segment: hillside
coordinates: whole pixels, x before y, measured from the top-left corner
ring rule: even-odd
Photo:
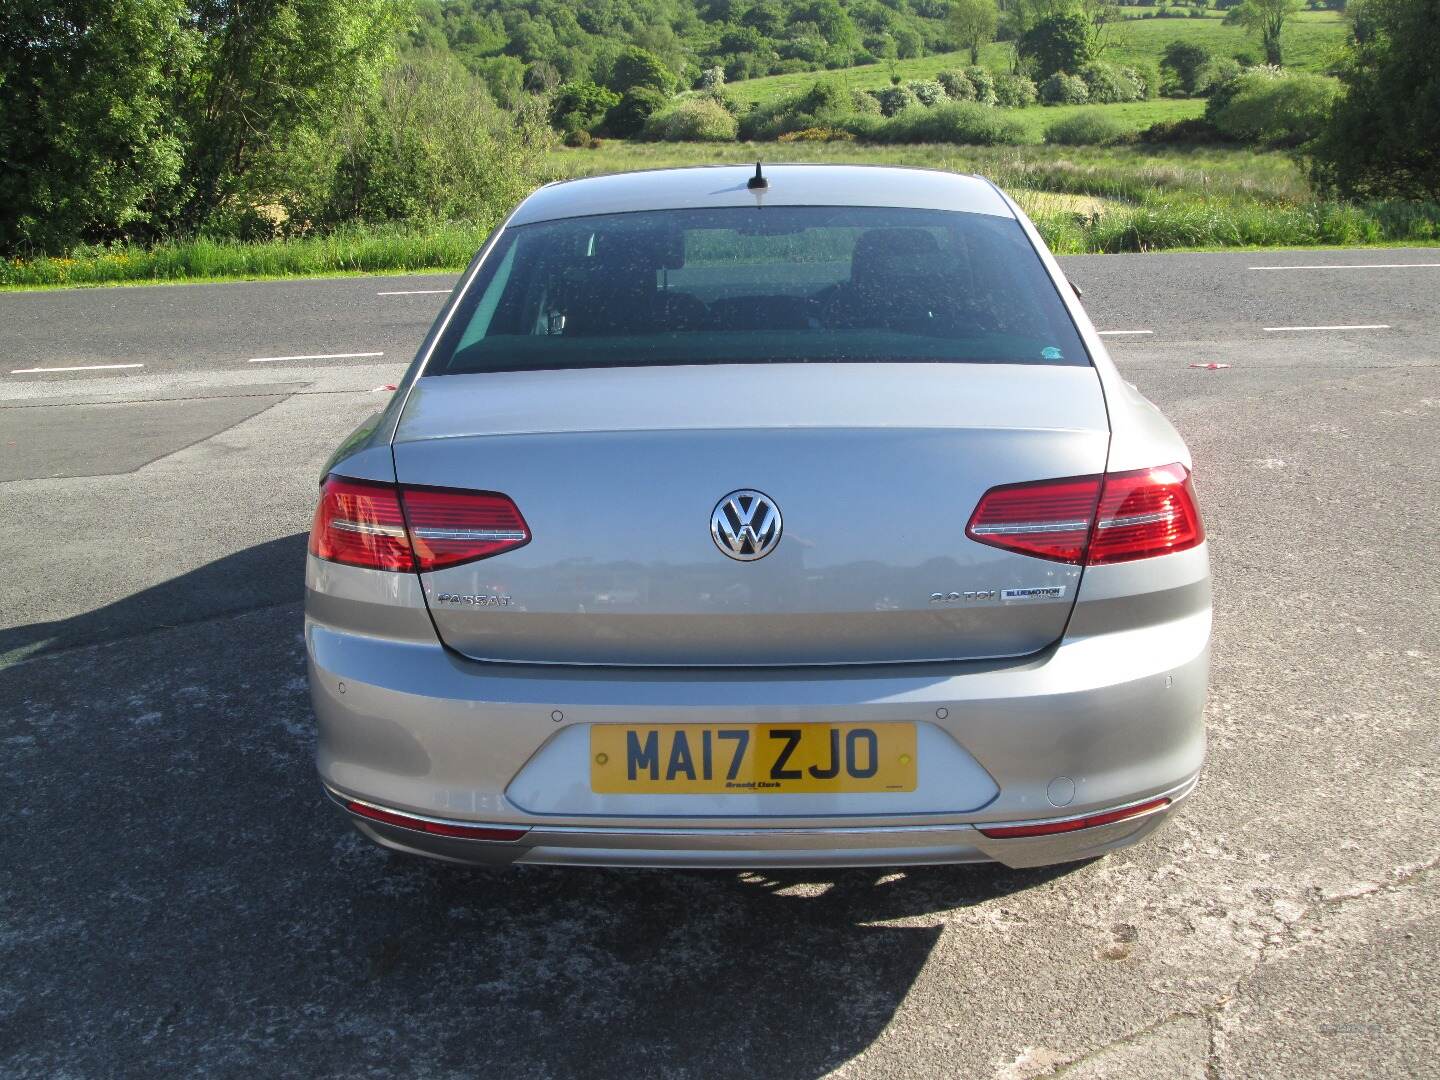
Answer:
[[[1158,64],[1167,44],[1179,39],[1201,45],[1220,56],[1259,53],[1254,37],[1239,27],[1224,25],[1219,17],[1176,19],[1125,19],[1108,28],[1105,60],[1117,63],[1144,61]],[[1324,71],[1347,36],[1346,22],[1335,12],[1305,12],[1284,30],[1287,67],[1316,72]],[[813,72],[754,78],[729,85],[728,92],[739,102],[763,102],[810,87],[817,78]],[[933,78],[938,70],[963,67],[970,62],[967,52],[945,52],[895,62],[894,69],[904,80]],[[891,64],[871,63],[825,73],[853,90],[882,88],[890,83]],[[982,62],[993,70],[1008,70],[1013,52],[1009,43],[992,43],[982,51]]]

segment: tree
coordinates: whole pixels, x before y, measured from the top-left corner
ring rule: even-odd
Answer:
[[[777,37],[783,29],[785,21],[785,9],[773,0],[762,0],[741,15],[740,24],[755,30],[766,37]]]
[[[1435,16],[1435,5],[1427,0],[1363,0],[1368,32],[1364,40],[1354,40],[1339,75],[1348,92],[1336,105],[1313,150],[1313,172],[1322,185],[1350,196],[1414,198],[1440,200],[1440,81],[1435,58],[1440,55],[1440,21]]]
[[[604,117],[604,129],[608,134],[619,137],[630,137],[641,131],[649,117],[663,109],[667,102],[666,95],[650,87],[636,86],[627,90],[618,103],[610,108]]]
[[[1211,52],[1201,44],[1180,39],[1176,39],[1166,46],[1161,64],[1173,73],[1179,88],[1186,95],[1195,95],[1203,91],[1202,81],[1213,60]]]
[[[995,0],[953,0],[950,7],[950,25],[959,46],[969,50],[972,65],[979,65],[980,49],[994,38],[998,17]]]
[[[1291,15],[1301,10],[1303,0],[1244,0],[1239,5],[1230,9],[1225,16],[1225,24],[1237,24],[1260,36],[1267,64],[1279,66],[1283,63],[1281,36],[1285,23]]]
[[[675,76],[653,52],[634,46],[629,46],[622,50],[616,57],[605,82],[610,89],[620,93],[633,87],[642,86],[668,93],[674,85]]]
[[[394,41],[407,22],[407,5],[389,0],[274,0],[252,4],[243,0],[191,0],[192,22],[203,43],[194,81],[185,90],[183,113],[190,130],[190,146],[182,177],[184,203],[176,223],[184,231],[197,230],[238,199],[267,200],[283,195],[289,183],[283,167],[288,151],[301,140],[325,137],[354,103],[372,97],[392,56]]]
[[[559,89],[552,104],[552,121],[559,130],[566,132],[581,130],[589,132],[602,121],[609,110],[620,103],[621,95],[589,81],[563,84]]]
[[[1072,10],[1044,17],[1030,29],[1019,42],[1018,51],[1033,67],[1037,78],[1042,80],[1060,72],[1075,73],[1080,66],[1095,58],[1098,53],[1095,24],[1082,11]]]
[[[173,107],[173,81],[186,79],[195,58],[194,35],[188,28],[184,0],[7,0],[0,8],[0,251],[40,250],[58,253],[79,241],[108,239],[148,225],[163,210],[157,200],[178,181],[182,167],[185,130]]]

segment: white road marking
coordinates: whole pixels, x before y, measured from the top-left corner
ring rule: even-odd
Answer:
[[[1355,324],[1351,325],[1282,326],[1278,327],[1267,327],[1263,328],[1266,332],[1289,331],[1334,331],[1367,330],[1390,329],[1389,324]]]
[[[1145,329],[1143,330],[1116,330],[1096,331],[1101,336],[1120,336],[1143,335],[1150,335],[1155,332],[1152,330]]]
[[[382,357],[384,352],[360,352],[358,353],[324,354],[282,356],[255,358],[250,358],[247,362],[254,363],[286,361]]]
[[[61,372],[128,369],[141,368],[145,365],[141,363],[123,363],[119,364],[110,364],[40,368],[12,369],[10,374]]]
[[[454,290],[450,289],[428,289],[426,290],[388,291],[377,292],[377,296],[407,296],[420,295],[447,294]]]
[[[1267,271],[1272,270],[1357,270],[1380,269],[1409,268],[1433,268],[1440,267],[1440,263],[1406,263],[1402,264],[1328,264],[1251,266],[1246,269]]]

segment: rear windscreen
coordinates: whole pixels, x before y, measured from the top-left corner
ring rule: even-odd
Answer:
[[[1088,356],[1047,272],[1017,221],[985,215],[919,209],[786,206],[653,211],[563,219],[506,228],[462,299],[437,347],[426,374],[591,367],[814,362],[947,362],[1087,365]]]

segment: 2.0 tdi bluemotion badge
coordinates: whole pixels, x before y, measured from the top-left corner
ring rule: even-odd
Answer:
[[[464,862],[714,866],[907,864],[993,860],[1019,867],[1090,857],[1143,838],[1192,791],[1202,766],[1211,609],[1206,545],[1184,444],[1158,411],[1118,375],[1076,297],[1025,216],[990,182],[940,171],[781,165],[760,184],[731,167],[636,173],[547,185],[520,204],[467,269],[389,405],[348,439],[326,467],[307,560],[306,634],[323,785],[363,834],[390,848]]]

